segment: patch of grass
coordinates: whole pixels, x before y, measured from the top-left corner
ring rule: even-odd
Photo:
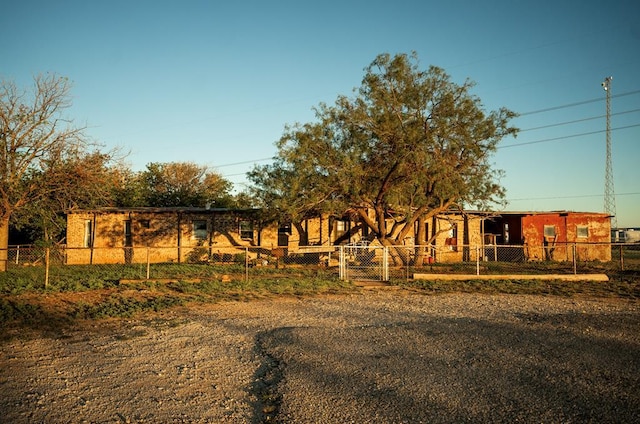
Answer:
[[[457,292],[466,293],[537,295],[550,295],[568,297],[581,295],[586,296],[610,298],[614,297],[628,299],[640,299],[640,281],[631,282],[619,281],[614,280],[607,282],[579,281],[515,280],[505,280],[497,279],[495,280],[442,281],[415,280],[411,281],[400,280],[393,283],[399,286],[421,290],[427,293],[435,294],[440,293],[453,293]]]
[[[0,293],[7,294],[18,294],[26,292],[42,290],[44,288],[45,274],[43,267],[22,267],[24,268],[10,269],[4,272],[0,273]]]
[[[184,304],[184,299],[177,296],[160,295],[144,299],[140,299],[119,294],[113,294],[106,299],[96,304],[78,303],[71,313],[74,318],[79,319],[95,319],[111,317],[131,317],[138,313],[150,311],[157,311]]]
[[[44,288],[44,266],[14,267],[0,274],[0,327],[8,328],[15,323],[22,323],[37,328],[47,326],[51,328],[81,319],[100,319],[110,317],[130,317],[146,312],[152,312],[196,302],[243,301],[279,296],[307,296],[345,293],[356,289],[351,283],[338,280],[335,269],[282,263],[278,266],[256,266],[248,270],[249,279],[243,264],[166,263],[151,265],[151,280],[145,281],[147,269],[145,264],[85,265],[51,266],[49,287]],[[611,280],[607,282],[580,282],[504,279],[459,281],[395,280],[393,284],[426,294],[453,293],[468,293],[564,296],[588,296],[640,300],[640,267],[633,263],[636,257],[628,257],[624,271],[615,263],[581,263],[580,272],[606,272]],[[572,264],[548,262],[507,263],[483,262],[482,274],[562,273],[573,272]],[[432,264],[413,271],[453,273],[469,272],[470,263],[458,264]],[[121,284],[123,278],[134,282]]]
[[[40,321],[44,314],[41,307],[42,306],[18,299],[14,300],[10,299],[0,299],[0,322],[20,321],[26,323],[34,323]]]

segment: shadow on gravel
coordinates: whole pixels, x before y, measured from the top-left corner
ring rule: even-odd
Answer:
[[[279,386],[283,377],[283,373],[282,364],[265,349],[263,345],[263,341],[264,333],[259,333],[255,339],[255,348],[254,353],[263,358],[261,365],[255,372],[251,391],[254,394],[257,401],[253,407],[254,411],[254,423],[267,423],[276,422],[282,400],[282,396],[279,390]]]
[[[266,360],[256,376],[254,390],[263,401],[263,422],[376,422],[380,423],[413,422],[445,423],[458,422],[638,422],[640,418],[640,342],[636,332],[640,323],[637,315],[608,315],[568,314],[554,315],[520,314],[508,322],[483,319],[431,317],[417,314],[402,321],[343,328],[281,328],[262,334],[256,344]]]

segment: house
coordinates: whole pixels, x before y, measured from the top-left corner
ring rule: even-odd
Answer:
[[[616,243],[640,243],[640,228],[617,228],[612,230],[612,241]]]
[[[190,260],[228,260],[243,247],[252,248],[248,251],[254,256],[266,251],[284,256],[295,253],[308,254],[332,250],[338,245],[353,244],[370,241],[368,228],[353,217],[316,216],[296,223],[264,224],[258,209],[166,208],[102,208],[91,210],[76,210],[67,212],[67,264],[109,263],[182,262]],[[610,260],[610,217],[606,214],[563,211],[549,212],[514,212],[450,211],[435,217],[419,231],[426,231],[423,237],[412,236],[404,240],[404,245],[416,246],[415,240],[430,240],[429,244],[422,247],[422,256],[430,261],[455,262],[474,260],[479,255],[485,260],[572,260],[574,255],[581,260]]]
[[[181,262],[196,252],[201,252],[203,248],[213,247],[217,244],[228,246],[249,246],[259,243],[256,233],[258,211],[252,209],[238,210],[175,207],[177,208],[102,208],[91,210],[76,210],[67,212],[67,264],[103,263],[143,263],[149,260],[153,262]],[[146,247],[153,247],[151,253]],[[146,258],[149,253],[152,257]]]
[[[302,246],[330,246],[343,235],[347,225],[325,217],[312,218],[296,224],[291,223],[263,225],[258,209],[235,209],[178,207],[158,208],[138,207],[134,208],[101,208],[89,210],[73,210],[67,212],[66,259],[67,264],[111,263],[182,262],[202,257],[229,260],[229,256],[239,253],[241,247],[252,247],[253,253],[279,248],[294,251]]]
[[[523,212],[501,212],[495,216],[484,220],[483,227],[484,241],[485,245],[521,245],[523,249],[523,255],[526,260],[539,260],[572,261],[575,254],[575,259],[583,261],[597,260],[602,261],[611,261],[611,223],[609,214],[603,213],[565,211],[538,212],[525,211]]]

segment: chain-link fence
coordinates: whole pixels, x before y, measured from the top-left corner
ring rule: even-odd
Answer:
[[[505,245],[477,246],[466,245],[450,246],[384,246],[360,243],[346,246],[310,246],[293,249],[252,246],[79,248],[19,246],[11,247],[7,252],[7,272],[0,273],[0,281],[23,287],[39,287],[53,285],[61,289],[75,289],[78,284],[88,288],[133,281],[243,280],[247,281],[252,278],[339,278],[350,281],[369,280],[411,279],[419,273],[484,275],[605,273],[629,270],[640,271],[640,244],[558,244],[551,246],[509,246]]]
[[[0,274],[0,280],[13,280],[10,285],[29,287],[55,286],[61,289],[75,289],[80,280],[83,287],[100,287],[106,284],[116,284],[148,280],[162,281],[235,280],[247,280],[254,278],[337,278],[339,262],[339,247],[311,246],[294,249],[252,246],[174,247],[67,248],[63,247],[47,248],[16,246],[7,251],[7,272]]]

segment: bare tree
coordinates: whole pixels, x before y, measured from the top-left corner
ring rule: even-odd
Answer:
[[[37,203],[60,189],[60,184],[42,184],[55,178],[56,170],[64,171],[59,163],[71,161],[84,155],[89,144],[84,135],[84,127],[75,127],[62,113],[71,106],[70,95],[71,84],[68,79],[53,74],[35,76],[32,91],[18,89],[13,81],[0,81],[0,272],[7,269],[9,226],[12,215],[31,204]]]

